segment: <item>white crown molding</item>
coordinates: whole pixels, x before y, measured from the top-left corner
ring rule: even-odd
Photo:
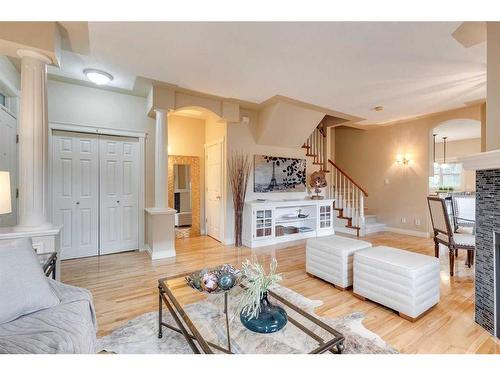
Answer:
[[[463,164],[464,169],[469,170],[481,170],[496,169],[500,169],[500,150],[495,150],[472,155],[458,158],[458,160]]]

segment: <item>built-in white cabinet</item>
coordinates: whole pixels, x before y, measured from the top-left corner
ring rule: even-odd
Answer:
[[[327,230],[332,229],[333,222],[332,217],[333,206],[331,205],[319,205],[318,229],[323,230]]]
[[[245,246],[252,247],[259,247],[284,242],[319,236],[329,235],[334,233],[333,226],[333,204],[334,200],[329,199],[321,200],[305,200],[282,200],[250,201],[245,204],[243,223],[243,242]]]
[[[273,209],[256,209],[254,215],[254,238],[259,239],[269,238],[273,236]]]

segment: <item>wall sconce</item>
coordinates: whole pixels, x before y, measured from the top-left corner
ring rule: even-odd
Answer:
[[[396,163],[401,166],[407,166],[413,163],[409,156],[405,155],[397,155],[396,159]]]

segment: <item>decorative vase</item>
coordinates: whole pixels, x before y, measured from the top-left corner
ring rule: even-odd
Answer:
[[[239,210],[236,210],[235,213],[235,247],[241,247],[242,245],[242,224],[243,212]]]
[[[282,307],[274,305],[269,302],[267,292],[263,294],[263,295],[260,301],[260,310],[257,317],[252,318],[245,313],[243,308],[240,314],[240,322],[248,329],[257,333],[273,333],[279,331],[286,325],[288,320],[286,311]]]

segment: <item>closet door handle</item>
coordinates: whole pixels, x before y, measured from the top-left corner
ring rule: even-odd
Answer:
[[[79,205],[80,203],[81,202],[76,202],[76,205]]]
[[[115,201],[119,204],[120,202],[120,200]]]

